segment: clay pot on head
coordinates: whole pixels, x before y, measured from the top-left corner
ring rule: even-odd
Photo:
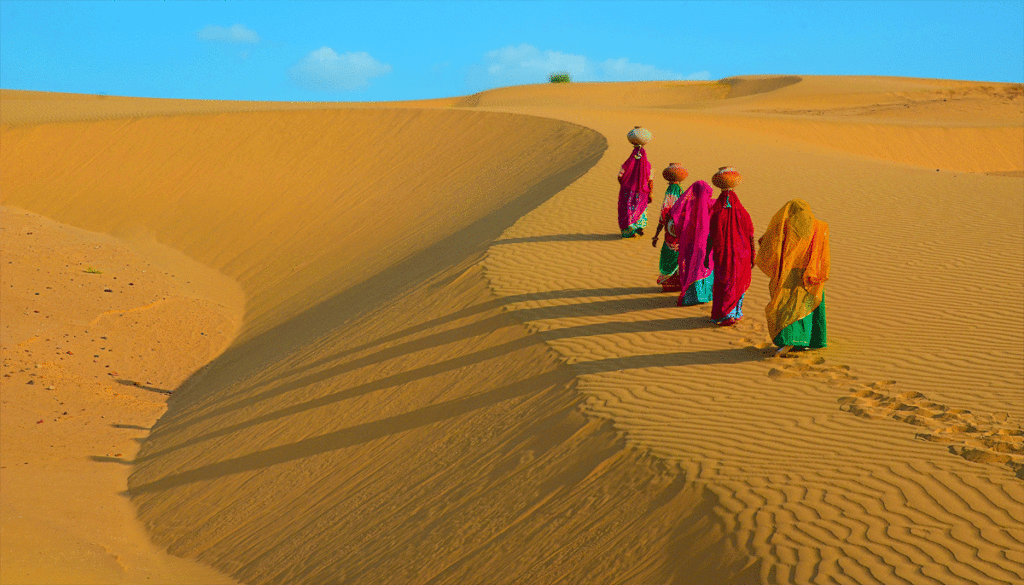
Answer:
[[[637,126],[627,134],[628,141],[635,146],[641,147],[647,144],[652,139],[652,135],[650,131],[639,126]]]
[[[663,170],[663,178],[670,183],[679,183],[686,179],[688,172],[680,163],[671,163],[667,168]]]
[[[722,167],[712,176],[712,184],[721,189],[726,190],[734,189],[742,180],[741,175],[732,167]]]

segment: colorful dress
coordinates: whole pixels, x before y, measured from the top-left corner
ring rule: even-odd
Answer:
[[[679,199],[681,190],[678,183],[670,183],[665,195],[660,216],[659,227],[666,227],[666,234],[660,254],[658,284],[662,286],[663,292],[680,291],[678,255],[677,248],[674,243],[675,238],[671,238],[667,230],[670,213],[676,203]]]
[[[670,210],[666,228],[666,244],[675,247],[678,252],[678,274],[681,293],[677,302],[680,307],[710,302],[712,299],[713,269],[704,266],[710,227],[710,213],[714,203],[712,187],[703,181],[697,181],[691,185]]]
[[[651,190],[651,165],[647,159],[645,149],[641,146],[636,146],[630,156],[623,164],[618,177],[620,185],[618,200],[618,223],[623,238],[629,238],[642,235],[642,231],[647,225],[646,211],[649,201]]]
[[[796,199],[787,203],[773,217],[764,235],[760,238],[756,264],[770,278],[769,287],[771,298],[765,309],[769,333],[778,347],[790,346],[821,349],[827,345],[827,334],[823,285],[829,279],[830,259],[828,224],[815,218],[808,204],[804,200]]]
[[[733,190],[725,189],[720,195],[712,208],[710,222],[710,237],[711,253],[714,263],[714,276],[711,318],[717,323],[741,319],[743,298],[750,285],[754,253],[752,240],[754,232],[752,220]]]

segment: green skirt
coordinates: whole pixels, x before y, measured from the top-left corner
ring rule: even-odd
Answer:
[[[667,243],[663,243],[660,254],[659,269],[660,274],[665,277],[670,276],[678,271],[678,260],[679,252],[671,248]]]
[[[824,296],[818,307],[809,315],[800,320],[785,327],[773,340],[774,344],[779,347],[787,346],[802,347],[815,349],[827,347],[827,336],[825,303]]]
[[[638,231],[643,230],[647,225],[647,218],[645,213],[638,221],[631,225],[626,229],[621,230],[621,236],[624,238],[631,238],[636,236]]]
[[[689,286],[683,294],[678,303],[681,306],[689,306],[711,302],[713,295],[713,283],[714,277],[713,273],[706,278],[696,281]]]

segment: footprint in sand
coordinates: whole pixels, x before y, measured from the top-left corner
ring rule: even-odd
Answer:
[[[773,366],[768,372],[768,376],[774,378],[813,378],[833,386],[844,386],[857,380],[857,377],[852,375],[849,366],[839,364],[829,365],[823,356],[798,352],[793,352],[780,357],[774,356],[774,346],[769,342],[762,351],[765,352]]]
[[[1024,430],[1010,425],[1008,413],[975,414],[965,409],[950,408],[930,400],[919,392],[894,393],[895,381],[866,383],[860,388],[851,388],[850,395],[839,398],[840,409],[865,418],[876,419],[891,418],[924,429],[915,435],[917,439],[947,445],[950,452],[973,462],[1006,466],[1020,479],[1024,479]]]
[[[870,419],[892,419],[922,428],[915,436],[919,440],[947,444],[950,452],[973,462],[1008,467],[1017,478],[1024,479],[1024,430],[1010,425],[1008,413],[999,412],[988,415],[976,415],[965,409],[951,408],[928,399],[920,392],[897,392],[895,380],[869,382],[850,389],[850,393],[837,399],[841,409],[857,416]],[[742,336],[733,344],[754,349],[760,352],[772,366],[766,374],[772,379],[795,378],[814,378],[833,386],[846,386],[858,380],[847,365],[829,365],[823,356],[796,352],[779,357],[774,355],[774,346],[766,337],[764,324],[746,320],[735,328]]]

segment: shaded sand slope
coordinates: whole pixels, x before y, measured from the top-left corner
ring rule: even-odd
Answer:
[[[156,542],[178,555],[194,556],[247,582],[492,582],[498,574],[517,582],[679,581],[686,575],[704,575],[715,582],[741,577],[749,564],[710,513],[715,499],[702,489],[689,489],[674,470],[625,446],[606,422],[581,416],[570,370],[491,295],[477,267],[487,244],[519,217],[575,179],[599,158],[607,143],[591,130],[538,118],[484,113],[375,110],[154,117],[15,127],[4,132],[4,192],[21,204],[67,222],[121,235],[138,243],[155,237],[236,278],[249,297],[241,335],[226,352],[181,387],[135,460],[129,490]],[[595,312],[616,310],[597,302]],[[398,161],[388,173],[382,161]]]
[[[546,108],[494,108],[530,112],[590,125],[610,138],[609,152],[591,172],[507,230],[489,251],[484,268],[493,288],[523,314],[557,309],[561,314],[533,319],[528,323],[574,366],[589,414],[610,420],[634,444],[680,465],[688,478],[717,496],[716,512],[761,563],[757,580],[767,583],[1010,583],[1024,578],[1024,432],[1024,358],[1022,288],[1024,280],[1024,190],[1020,179],[919,168],[886,158],[889,147],[928,160],[917,138],[880,146],[867,158],[832,148],[812,148],[799,124],[822,124],[817,120],[795,120],[793,136],[749,130],[758,120],[734,125],[734,113],[688,112],[638,108],[634,111],[579,108],[556,88],[537,86],[499,90],[508,104],[516,91],[547,104]],[[706,181],[719,165],[735,165],[745,177],[740,194],[759,231],[788,198],[804,197],[831,229],[833,278],[826,288],[831,348],[795,359],[769,359],[762,308],[767,300],[765,276],[756,273],[746,300],[747,321],[734,329],[715,329],[706,320],[708,308],[676,308],[674,295],[622,294],[616,314],[594,315],[586,307],[595,298],[547,298],[557,291],[607,289],[653,291],[658,258],[648,239],[616,239],[614,175],[630,151],[623,134],[636,123],[651,129],[655,137],[647,150],[656,171],[677,160]],[[776,92],[749,95],[745,109],[788,107],[782,91],[798,92],[801,84],[781,86]],[[1012,151],[1021,144],[1004,140],[1001,129],[975,129],[998,149]],[[972,166],[976,152],[960,152],[953,143],[946,154],[955,165]],[[845,122],[829,125],[835,143],[843,142]],[[842,94],[844,80],[831,80],[830,94]],[[898,131],[921,138],[910,122]],[[1007,118],[1006,127],[1019,128],[1024,119]],[[813,91],[804,87],[800,100],[812,101]],[[657,179],[656,206],[666,184]]]
[[[267,329],[447,237],[455,238],[451,244],[478,245],[483,241],[473,223],[500,209],[522,211],[560,183],[544,184],[552,172],[569,168],[562,184],[587,165],[587,151],[599,138],[579,127],[500,114],[414,110],[334,110],[137,118],[13,127],[3,134],[4,187],[9,202],[85,228],[140,241],[156,239],[239,281],[248,299],[242,339]],[[495,139],[515,133],[515,143]]]

